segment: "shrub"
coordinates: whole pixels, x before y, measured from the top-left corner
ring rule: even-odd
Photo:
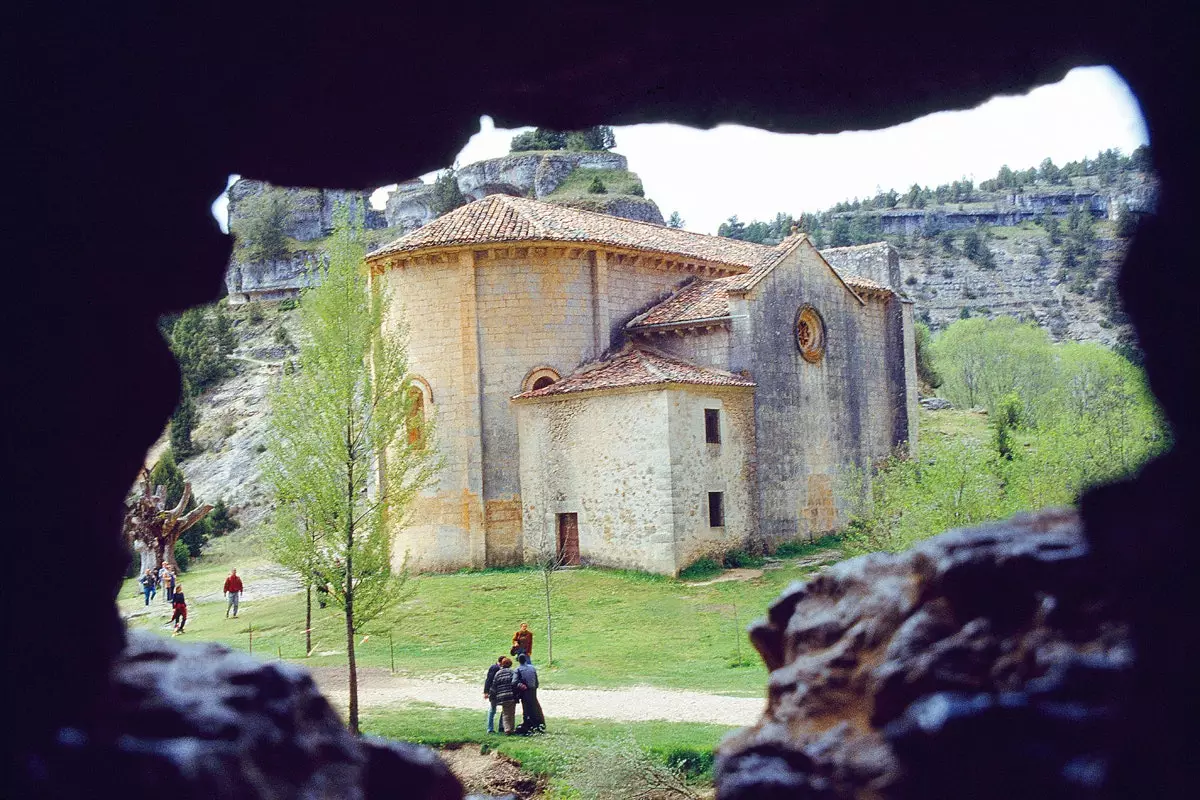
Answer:
[[[762,566],[764,559],[762,556],[753,555],[743,549],[739,548],[726,552],[723,558],[723,563],[726,568],[754,568]]]
[[[260,304],[256,302],[252,302],[248,311],[248,320],[253,324],[257,324],[262,322],[266,319]]]
[[[607,194],[607,189],[599,176],[594,176],[588,188],[589,193],[598,194]]]
[[[710,557],[704,557],[694,562],[679,573],[679,579],[689,581],[702,580],[715,575],[723,571],[723,566],[714,559]]]
[[[252,261],[272,260],[287,255],[286,225],[291,214],[291,199],[286,191],[270,187],[258,194],[247,198],[236,205],[234,215],[230,222],[230,227],[245,258]]]
[[[939,241],[943,250],[948,253],[952,253],[955,249],[954,244],[954,238],[953,233],[949,231],[945,231],[939,236]]]
[[[187,543],[181,538],[175,542],[174,553],[175,560],[179,568],[180,572],[186,572],[189,566],[191,556],[191,552]]]
[[[631,187],[630,192],[632,194],[640,197],[644,197],[644,188],[641,182],[637,182]]]
[[[909,275],[904,281],[906,285],[913,286],[917,284],[919,279],[914,275]]]
[[[453,168],[440,173],[434,181],[430,206],[431,210],[439,216],[464,205],[468,202],[459,188]]]
[[[954,277],[954,270],[948,267],[942,269],[941,274],[943,278],[949,279]]]
[[[286,298],[280,302],[278,307],[280,311],[289,311],[298,307],[300,301],[296,298]]]

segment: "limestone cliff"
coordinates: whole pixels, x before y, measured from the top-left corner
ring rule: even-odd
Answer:
[[[278,300],[294,297],[308,284],[308,272],[324,255],[324,239],[333,232],[333,210],[340,204],[347,205],[352,219],[361,219],[371,248],[410,232],[437,218],[434,187],[418,178],[402,182],[389,194],[383,211],[371,208],[367,191],[272,187],[260,181],[241,179],[228,189],[230,230],[234,230],[247,213],[246,200],[267,191],[279,191],[287,197],[288,215],[282,231],[289,240],[288,252],[273,258],[248,259],[243,248],[235,246],[225,281],[231,305],[260,300]],[[641,179],[629,170],[625,156],[605,151],[551,151],[519,153],[469,164],[455,172],[459,189],[469,202],[496,193],[535,198],[629,219],[665,224],[658,205],[642,196]],[[598,178],[605,184],[605,193],[590,193],[591,180]]]
[[[272,300],[295,296],[306,283],[308,270],[321,258],[323,239],[333,232],[335,209],[345,206],[352,220],[359,221],[367,231],[381,229],[387,225],[384,214],[370,207],[368,191],[275,187],[261,181],[241,179],[228,188],[228,211],[229,229],[234,232],[250,213],[247,201],[268,191],[281,193],[286,201],[287,212],[282,231],[288,242],[287,252],[270,259],[250,258],[239,242],[234,246],[226,276],[226,286],[232,305],[254,300]]]
[[[574,170],[581,168],[623,172],[628,170],[627,158],[619,154],[608,152],[549,151],[515,153],[499,158],[477,162],[459,169],[456,174],[460,190],[470,200],[476,200],[488,195],[499,193],[545,199],[558,188]]]

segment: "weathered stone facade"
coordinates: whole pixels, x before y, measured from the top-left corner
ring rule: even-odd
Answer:
[[[903,443],[915,444],[915,373],[911,304],[888,286],[895,250],[880,249],[884,267],[865,278],[836,272],[802,235],[771,247],[710,237],[498,195],[470,204],[368,256],[373,278],[391,293],[387,325],[407,327],[411,373],[424,398],[445,466],[405,527],[397,531],[395,552],[414,570],[442,570],[521,563],[564,546],[564,524],[577,529],[579,561],[673,574],[702,556],[738,546],[760,546],[831,530],[844,521],[845,497],[840,478],[849,466],[866,467]],[[816,358],[798,348],[797,309],[806,305],[815,310],[822,350]]]

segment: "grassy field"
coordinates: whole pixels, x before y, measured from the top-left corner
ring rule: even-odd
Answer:
[[[547,664],[545,610],[540,573],[525,568],[412,577],[408,585],[412,595],[361,635],[356,650],[360,666],[390,667],[393,651],[397,673],[412,676],[450,675],[474,681],[499,654],[506,653],[519,622],[527,620],[535,633],[534,654],[547,684],[592,688],[646,685],[746,696],[762,696],[767,673],[744,635],[745,626],[758,617],[791,581],[803,578],[817,569],[786,561],[756,578],[694,586],[674,579],[629,572],[585,568],[560,571],[553,580],[554,660]],[[267,657],[301,660],[316,667],[345,664],[344,622],[335,608],[314,609],[313,654],[305,656],[303,593],[254,600],[255,582],[270,573],[270,563],[260,557],[243,560],[221,557],[207,563],[201,561],[181,579],[191,601],[185,639],[217,641]],[[245,577],[247,591],[239,619],[225,619],[223,601],[196,602],[196,598],[219,592],[230,563]],[[155,614],[131,619],[128,625],[168,634],[166,603],[159,603]],[[120,592],[121,611],[129,613],[143,606],[139,587],[129,579]]]
[[[622,170],[607,170],[588,168],[577,168],[550,194],[545,199],[549,201],[556,201],[576,199],[593,199],[598,196],[588,192],[594,178],[599,177],[609,195],[634,194],[633,189],[641,184],[640,178],[634,173]]]
[[[526,771],[552,777],[563,777],[572,759],[596,744],[628,736],[642,749],[665,763],[679,764],[686,759],[685,770],[703,780],[711,776],[712,752],[723,736],[737,728],[709,724],[666,722],[623,723],[592,720],[556,720],[547,734],[531,737],[490,735],[483,732],[485,709],[478,712],[446,709],[418,704],[404,707],[365,712],[362,722],[364,733],[439,747],[449,744],[467,743],[484,745],[520,762]]]

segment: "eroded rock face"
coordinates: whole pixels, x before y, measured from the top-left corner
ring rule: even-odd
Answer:
[[[1133,665],[1127,626],[1118,619],[1073,511],[1044,511],[1000,523],[944,533],[900,555],[874,554],[834,565],[808,583],[792,585],[751,630],[751,638],[770,670],[768,707],[760,723],[723,741],[717,763],[718,796],[724,800],[779,797],[861,798],[1104,797],[1120,697]]]
[[[519,196],[531,196],[539,200],[550,194],[577,168],[586,168],[610,170],[628,170],[628,163],[624,156],[612,152],[564,151],[545,153],[514,153],[504,157],[476,162],[460,168],[455,174],[460,190],[469,200],[478,200],[490,194],[501,193]]]
[[[444,800],[462,797],[461,785],[428,748],[350,735],[305,670],[282,663],[262,662],[217,644],[181,645],[141,632],[130,632],[128,645],[110,671],[110,689],[100,727],[92,731],[61,728],[53,751],[26,758],[23,796],[76,797],[169,797],[175,800],[210,798],[360,798],[405,797]]]

